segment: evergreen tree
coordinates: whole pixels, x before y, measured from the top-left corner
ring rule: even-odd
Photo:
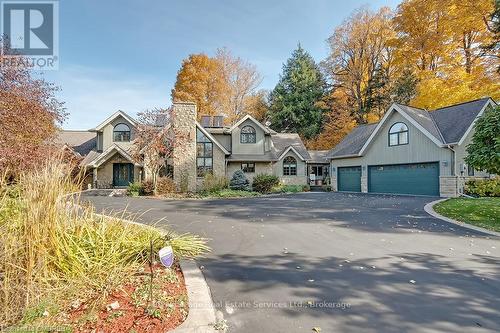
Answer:
[[[326,82],[319,68],[313,59],[299,44],[297,49],[293,51],[292,55],[283,66],[283,70],[278,83],[271,93],[270,98],[269,120],[273,129],[280,132],[295,132],[300,134],[302,138],[309,139],[315,137],[319,134],[322,128],[323,114],[326,108],[323,104],[322,99],[326,92]]]

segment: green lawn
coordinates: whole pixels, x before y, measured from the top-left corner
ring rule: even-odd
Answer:
[[[492,198],[479,198],[475,199],[463,198],[453,198],[442,202],[434,206],[435,211],[442,215],[459,221],[467,223],[494,231],[500,231],[500,197],[496,197]]]

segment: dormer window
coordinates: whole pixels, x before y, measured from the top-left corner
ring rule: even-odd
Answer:
[[[283,161],[283,175],[288,176],[296,176],[297,174],[297,162],[295,158],[291,156],[287,156]]]
[[[120,123],[115,126],[113,130],[113,141],[116,142],[129,142],[130,140],[130,127],[124,123]]]
[[[242,127],[240,134],[240,143],[246,144],[247,143],[256,143],[256,133],[255,129],[251,126],[247,126],[249,125]]]
[[[408,144],[409,140],[408,135],[408,129],[407,125],[401,122],[399,122],[392,125],[389,130],[389,146],[393,146],[404,145]]]

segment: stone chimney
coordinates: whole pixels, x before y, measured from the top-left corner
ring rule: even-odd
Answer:
[[[197,112],[195,103],[185,102],[178,102],[173,104],[172,120],[172,124],[175,137],[173,152],[173,179],[178,191],[185,192],[196,192],[196,181],[197,177],[196,162],[196,128]]]

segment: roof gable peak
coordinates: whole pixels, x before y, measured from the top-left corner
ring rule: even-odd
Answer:
[[[121,110],[118,110],[94,128],[89,130],[90,131],[100,131],[107,125],[112,121],[120,116],[124,118],[133,125],[135,126],[137,123],[137,121],[125,112]]]

